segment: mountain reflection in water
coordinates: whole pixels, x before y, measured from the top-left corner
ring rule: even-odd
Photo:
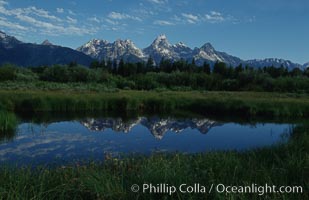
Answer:
[[[161,118],[154,116],[152,117],[138,117],[129,119],[121,118],[89,118],[78,120],[61,120],[47,121],[43,123],[24,122],[18,125],[16,133],[0,137],[0,164],[15,164],[22,165],[26,164],[39,165],[62,165],[68,163],[84,161],[103,161],[106,153],[116,156],[124,156],[135,154],[150,155],[155,152],[162,152],[195,153],[223,150],[246,150],[259,147],[269,146],[282,141],[282,136],[290,130],[291,124],[259,123],[253,124],[242,124],[231,122],[220,122],[205,118],[192,118],[182,119],[170,117]]]
[[[138,117],[140,118],[124,121],[120,118],[116,119],[111,118],[99,119],[89,119],[81,121],[80,123],[90,130],[93,131],[103,131],[107,129],[111,129],[118,132],[129,133],[135,126],[139,124],[147,128],[154,137],[158,139],[162,139],[165,134],[169,131],[176,132],[174,133],[179,133],[188,128],[199,130],[198,131],[203,134],[206,134],[212,127],[221,125],[215,121],[207,119],[183,119],[185,120],[169,118],[163,119],[157,117],[153,117],[149,118],[143,117]]]

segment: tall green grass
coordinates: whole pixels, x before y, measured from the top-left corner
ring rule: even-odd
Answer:
[[[0,141],[4,139],[4,140],[8,140],[13,138],[15,134],[18,122],[16,117],[15,114],[7,112],[8,111],[0,111]]]
[[[175,154],[157,154],[150,157],[130,157],[122,160],[111,158],[103,164],[90,163],[86,165],[68,166],[50,169],[46,168],[15,168],[1,167],[0,174],[0,199],[98,199],[245,199],[308,199],[309,178],[309,125],[303,125],[295,128],[289,142],[272,147],[241,152],[214,152],[191,155]],[[184,194],[177,193],[170,196],[166,194],[133,193],[129,190],[132,184],[141,185],[145,183],[150,183],[154,185],[162,183],[178,186],[183,183],[190,184],[199,183],[208,187],[212,184],[243,186],[254,184],[262,185],[291,186],[303,186],[303,193],[299,194],[275,193],[268,193],[261,196],[257,194],[231,194],[220,194],[215,192],[203,194],[188,193]]]
[[[241,116],[289,117],[294,117],[303,118],[309,116],[309,97],[305,95],[270,93],[240,92],[177,92],[167,91],[161,92],[129,91],[107,92],[88,92],[50,91],[45,92],[41,91],[0,91],[0,102],[9,110],[16,112],[42,112],[46,111],[61,112],[76,112],[99,111],[112,111],[125,112],[129,111],[148,112],[169,112],[179,110],[196,112],[202,114],[213,114],[222,115],[231,114]]]

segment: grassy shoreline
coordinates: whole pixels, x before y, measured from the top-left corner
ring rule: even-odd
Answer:
[[[243,92],[208,92],[192,91],[188,92],[172,91],[128,91],[124,90],[113,92],[79,92],[57,91],[10,91],[2,90],[0,93],[0,107],[13,112],[76,112],[99,111],[117,111],[126,112],[130,111],[145,112],[170,112],[176,110],[192,111],[201,114],[216,114],[221,115],[232,114],[238,116],[295,117],[301,118],[309,116],[309,96],[305,94],[302,95],[290,93]]]
[[[123,199],[202,199],[308,199],[309,178],[309,125],[303,125],[295,128],[288,143],[266,148],[258,149],[242,152],[214,152],[190,155],[176,154],[159,154],[148,157],[132,157],[121,160],[111,158],[103,164],[93,163],[88,165],[59,167],[51,169],[39,167],[35,169],[25,168],[14,168],[0,167],[0,199]],[[185,193],[187,194],[176,193],[171,196],[164,194],[143,194],[142,192],[134,193],[130,191],[130,185],[135,184],[141,185],[145,183],[150,183],[154,185],[162,183],[178,186],[184,183],[191,185],[199,183],[208,187],[212,184],[218,184],[242,186],[254,184],[261,185],[292,186],[302,186],[303,190],[302,194],[268,193],[263,195],[253,194],[221,194],[214,191],[210,193],[203,194]]]
[[[16,128],[18,124],[18,121],[15,115],[15,114],[5,111],[1,111],[0,109],[0,141],[3,139],[7,140],[13,138],[15,134]]]
[[[294,129],[289,143],[268,148],[258,149],[242,152],[214,152],[190,155],[178,154],[162,154],[149,157],[131,157],[120,160],[116,159],[111,159],[102,164],[94,163],[78,166],[67,166],[51,169],[38,167],[34,169],[30,167],[20,168],[0,167],[0,199],[138,199],[156,199],[160,198],[175,199],[308,199],[309,155],[309,125],[303,125]],[[309,115],[309,95],[303,94],[252,92],[211,92],[189,91],[185,92],[165,91],[137,91],[125,90],[109,92],[71,91],[60,90],[56,91],[42,91],[0,90],[0,109],[3,113],[2,118],[5,123],[0,124],[0,128],[16,122],[16,118],[12,115],[11,120],[7,120],[10,113],[32,113],[37,114],[44,112],[75,113],[73,112],[85,113],[93,111],[136,112],[148,112],[167,113],[180,110],[206,115],[208,114],[229,115],[244,117],[274,117],[306,119]],[[298,185],[303,187],[304,193],[300,194],[286,194],[273,193],[260,196],[256,194],[221,194],[214,192],[208,194],[178,193],[171,196],[160,194],[146,194],[130,192],[130,185],[135,184],[141,185],[144,183],[150,183],[154,185],[162,183],[178,186],[183,183],[190,185],[197,183],[208,187],[212,184],[236,185],[245,186],[253,184],[263,185],[267,184],[281,186],[289,186]]]

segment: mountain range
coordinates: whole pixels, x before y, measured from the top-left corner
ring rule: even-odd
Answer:
[[[162,58],[174,61],[181,59],[187,60],[189,63],[194,58],[197,65],[201,65],[205,62],[212,64],[218,61],[227,63],[227,64],[235,67],[240,64],[253,66],[257,68],[267,66],[273,66],[278,67],[282,66],[286,67],[290,70],[297,68],[304,69],[309,67],[309,62],[303,65],[282,59],[273,58],[261,59],[243,60],[237,57],[224,52],[218,51],[209,43],[204,44],[200,48],[196,47],[192,49],[182,42],[175,44],[171,44],[165,35],[160,35],[147,47],[143,49],[139,49],[131,40],[121,40],[119,39],[113,42],[109,42],[105,40],[94,39],[79,47],[75,50],[65,47],[54,45],[47,40],[46,40],[41,44],[25,43],[16,39],[16,38],[0,31],[0,65],[6,63],[10,63],[22,66],[35,66],[59,64],[67,64],[71,62],[75,62],[79,64],[89,66],[94,59],[99,60],[105,59],[118,60],[123,59],[127,62],[146,62],[151,56],[157,65],[160,62]]]
[[[281,65],[291,70],[294,68],[299,68],[303,69],[309,65],[309,62],[305,65],[294,63],[288,60],[273,58],[261,59],[243,60],[235,56],[230,55],[224,52],[217,51],[210,43],[206,43],[199,48],[192,49],[182,42],[173,45],[170,43],[165,35],[160,35],[153,41],[151,45],[143,49],[138,49],[131,40],[116,40],[115,42],[111,43],[105,40],[94,39],[81,46],[77,50],[86,54],[97,60],[108,59],[114,59],[119,60],[122,58],[127,61],[135,62],[142,61],[146,62],[149,57],[153,58],[156,64],[160,62],[162,58],[174,61],[182,59],[187,60],[189,63],[194,58],[197,65],[202,65],[205,61],[212,64],[218,61],[220,62],[224,62],[234,67],[240,64],[253,66],[259,68],[259,67],[270,66],[280,67]]]

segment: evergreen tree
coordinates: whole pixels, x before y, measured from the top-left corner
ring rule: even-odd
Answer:
[[[146,66],[146,67],[148,71],[153,71],[155,63],[154,62],[153,58],[150,56],[149,57],[147,61]]]
[[[99,68],[106,69],[107,68],[106,63],[104,58],[103,58],[100,63],[99,66]]]
[[[95,61],[92,61],[90,65],[90,69],[96,69],[100,67],[100,64],[98,60],[93,60]]]
[[[294,68],[291,72],[291,75],[294,76],[301,76],[302,75],[302,71],[298,68]]]
[[[140,62],[136,63],[137,70],[136,71],[137,74],[145,73],[146,71],[145,67],[145,63],[143,62]],[[148,66],[147,69],[148,71]]]
[[[195,58],[192,58],[192,63],[191,61],[192,66],[196,66]]]
[[[125,64],[123,58],[121,58],[118,65],[118,71],[117,69],[118,74],[123,75],[121,76],[125,76]]]
[[[224,78],[227,74],[227,68],[225,63],[221,62],[219,62],[217,61],[214,66],[213,72],[216,74],[222,75]]]
[[[166,59],[162,58],[160,62],[159,68],[161,72],[171,73],[172,71],[172,61],[170,59]]]
[[[185,60],[182,58],[181,59],[173,63],[173,71],[177,71],[177,70],[181,71],[185,71],[186,67],[186,63],[187,64]]]
[[[106,66],[109,72],[112,72],[113,70],[113,64],[110,58],[109,58],[107,62]]]
[[[117,71],[118,64],[117,66],[117,60],[115,59],[113,59],[112,66],[112,73],[117,74],[118,69]]]
[[[235,72],[238,73],[242,72],[243,70],[242,64],[240,64],[235,68]]]
[[[77,67],[78,65],[76,61],[73,61],[69,63],[69,67]]]
[[[210,64],[206,62],[204,62],[203,65],[203,72],[207,74],[210,74],[211,70],[210,68]]]
[[[188,72],[194,72],[197,67],[196,65],[195,58],[192,58],[191,64],[189,65],[188,66]]]
[[[307,67],[304,71],[304,75],[308,77],[309,77],[309,67]]]

